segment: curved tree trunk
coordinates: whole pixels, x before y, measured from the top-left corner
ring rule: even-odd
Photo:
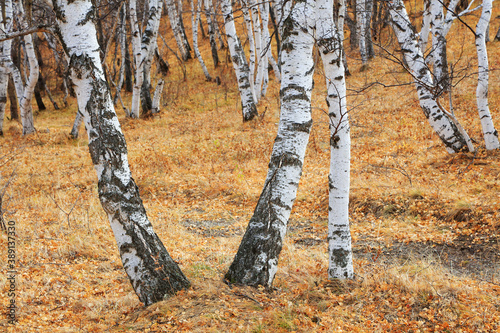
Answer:
[[[489,72],[489,67],[485,36],[486,36],[487,30],[491,16],[492,6],[492,0],[483,0],[482,14],[476,27],[476,36],[475,41],[478,58],[478,83],[476,93],[476,97],[479,115],[481,122],[486,149],[491,150],[500,148],[497,129],[496,131],[489,109],[488,100]]]
[[[292,206],[295,199],[310,131],[312,125],[311,110],[311,94],[313,83],[314,64],[312,54],[314,43],[314,2],[310,0],[306,2],[296,2],[291,13],[283,22],[282,51],[281,113],[279,126],[263,190],[234,260],[224,278],[231,283],[270,287],[274,279]]]
[[[166,7],[171,27],[183,61],[191,59],[190,48],[185,32],[184,27],[182,21],[182,17],[177,8],[176,0],[165,0]]]
[[[221,5],[225,23],[225,29],[232,62],[236,75],[241,98],[243,121],[250,121],[258,114],[249,80],[249,69],[245,54],[239,39],[237,35],[232,12],[231,0],[222,0]]]
[[[341,279],[353,278],[353,265],[349,219],[350,155],[350,133],[346,102],[346,85],[342,57],[343,48],[342,44],[343,40],[337,30],[333,20],[333,0],[317,0],[317,7],[316,36],[318,48],[322,58],[327,88],[327,99],[330,133],[330,149],[329,196],[328,245],[329,261],[328,277]],[[343,6],[339,7],[343,11]]]
[[[127,148],[113,105],[109,88],[106,82],[99,57],[95,26],[90,14],[93,9],[89,0],[72,1],[68,0],[53,0],[58,25],[63,41],[65,51],[70,62],[70,74],[76,90],[79,108],[83,115],[89,139],[89,150],[98,178],[98,192],[101,203],[108,216],[120,253],[124,268],[139,299],[146,305],[163,300],[165,296],[173,295],[177,291],[189,286],[189,282],[172,259],[153,229],[140,198],[138,189],[132,177],[128,163]]]
[[[465,148],[470,139],[460,131],[455,123],[452,115],[441,108],[437,101],[437,96],[430,90],[436,90],[431,74],[426,64],[419,46],[417,37],[413,31],[411,24],[402,0],[389,0],[387,4],[391,17],[391,23],[401,48],[403,52],[411,74],[413,76],[421,107],[430,124],[443,142],[446,148],[449,153],[458,152]]]
[[[195,23],[200,21],[201,14],[201,10],[202,0],[197,0],[196,12],[195,7],[194,1],[196,0],[191,0],[192,18],[192,26],[193,42],[193,46],[194,52],[202,68],[202,70],[208,82],[213,80],[212,79],[205,64],[198,47],[198,24]]]

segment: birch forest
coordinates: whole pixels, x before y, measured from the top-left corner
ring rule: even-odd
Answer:
[[[0,8],[0,332],[499,332],[500,328],[500,147],[497,129],[500,113],[500,5],[494,0],[234,0],[2,0]]]

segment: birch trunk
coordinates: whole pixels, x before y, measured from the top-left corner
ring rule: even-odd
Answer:
[[[165,3],[171,27],[183,61],[191,60],[190,47],[186,37],[182,21],[182,17],[177,8],[176,1],[174,0],[165,0]]]
[[[160,105],[162,93],[163,92],[164,82],[162,79],[160,79],[157,84],[156,88],[155,89],[154,95],[152,103],[152,113],[155,114],[155,113],[159,113],[161,108]]]
[[[215,30],[216,23],[212,14],[213,9],[214,11],[212,0],[204,0],[204,6],[206,19],[207,21],[207,25],[209,40],[211,47],[211,52],[214,65],[214,68],[217,68],[219,64],[219,60],[217,48],[216,33],[216,28]]]
[[[256,102],[260,101],[262,87],[263,77],[263,64],[262,59],[263,55],[262,48],[262,35],[260,19],[259,14],[259,6],[257,0],[248,0],[249,6],[250,4],[251,15],[253,22],[253,31],[255,44],[256,64],[256,70],[254,86],[254,91],[256,98]]]
[[[224,18],[226,36],[231,58],[238,82],[238,86],[240,93],[242,108],[243,121],[250,121],[258,114],[249,80],[249,69],[245,54],[239,39],[237,35],[232,12],[231,0],[222,0],[221,7]]]
[[[497,129],[496,131],[489,109],[488,100],[489,74],[489,64],[485,37],[486,39],[487,28],[490,21],[492,9],[492,0],[483,0],[482,13],[477,24],[475,41],[478,58],[478,83],[476,93],[476,97],[479,115],[481,122],[486,149],[491,150],[500,148]]]
[[[23,135],[27,135],[35,132],[32,108],[32,101],[34,94],[35,87],[38,81],[39,68],[33,44],[33,37],[29,34],[24,36],[24,43],[26,55],[29,67],[29,72],[26,83],[22,89],[22,94],[18,93],[19,103],[23,131]],[[25,12],[21,1],[16,3],[17,7],[15,11],[19,17],[22,29],[28,29],[28,26],[24,19]],[[18,84],[22,85],[22,82]]]
[[[130,8],[131,18],[133,22],[133,43],[135,55],[136,71],[132,101],[132,106],[130,111],[132,118],[139,118],[139,106],[142,100],[143,114],[147,113],[151,110],[150,81],[150,73],[152,60],[156,46],[156,42],[160,21],[162,5],[162,0],[149,0],[149,6],[147,14],[147,23],[141,38],[137,21],[136,6],[135,0],[130,0]],[[139,37],[142,40],[138,42]]]
[[[250,14],[249,7],[249,0],[242,0],[242,10],[245,23],[247,31],[249,46],[249,78],[250,88],[252,91],[254,100],[257,101],[257,97],[255,94],[255,89],[254,85],[255,79],[256,57],[255,42],[253,30],[252,18]]]
[[[435,85],[440,88],[441,92],[449,90],[449,79],[446,46],[446,39],[444,33],[443,10],[443,3],[439,0],[431,0],[430,9],[432,41],[432,47],[431,51],[432,57],[433,72]]]
[[[201,0],[197,0],[197,4],[196,11],[195,10],[194,0],[191,0],[192,18],[192,25],[193,43],[193,47],[195,55],[199,62],[202,68],[204,74],[208,82],[213,80],[212,79],[205,64],[198,47],[198,24],[195,23],[200,21],[201,13]]]
[[[314,1],[309,0],[305,2],[295,2],[292,12],[283,22],[282,47],[282,78],[280,94],[281,98],[281,112],[279,126],[263,190],[234,260],[224,278],[231,283],[270,287],[274,279],[291,209],[295,199],[312,122],[311,113],[311,94],[313,83],[314,64],[312,54],[314,43]]]
[[[425,116],[428,120],[431,126],[443,142],[446,148],[449,153],[458,152],[466,147],[468,138],[461,133],[453,121],[453,115],[440,108],[437,100],[437,96],[430,90],[436,90],[431,74],[426,64],[421,51],[418,45],[418,39],[412,29],[411,24],[402,0],[389,0],[387,3],[391,18],[391,23],[401,48],[403,52],[411,74],[413,76],[421,107]]]
[[[433,0],[424,0],[424,9],[423,14],[422,27],[419,36],[419,42],[420,40],[419,46],[423,54],[425,54],[429,37],[429,36],[431,25],[432,20],[430,8],[431,8],[431,1]]]
[[[261,33],[262,41],[262,50],[261,65],[263,73],[262,74],[262,88],[260,93],[260,97],[264,97],[266,94],[269,78],[269,58],[271,54],[271,40],[269,31],[268,27],[269,23],[269,4],[266,2],[259,4],[262,23],[262,35]]]
[[[365,69],[368,62],[368,55],[366,47],[366,0],[356,0],[356,27],[358,42],[362,63],[362,70]]]
[[[90,0],[52,0],[53,8],[56,12],[58,26],[66,54],[70,62],[70,74],[75,85],[79,109],[83,115],[89,139],[89,150],[98,178],[98,191],[101,203],[107,214],[117,242],[124,268],[139,299],[146,305],[163,300],[165,296],[173,295],[177,291],[189,286],[189,282],[169,255],[162,243],[153,230],[139,195],[139,191],[132,177],[128,163],[126,144],[113,105],[108,85],[105,81],[98,50],[95,26],[91,14],[93,10]]]
[[[130,22],[132,33],[132,48],[134,56],[135,72],[132,96],[132,100],[130,112],[130,116],[137,119],[139,118],[140,102],[140,92],[142,85],[143,81],[142,68],[144,64],[142,60],[141,43],[141,34],[139,28],[137,13],[137,0],[129,0]]]
[[[316,20],[316,36],[318,48],[322,58],[327,88],[327,104],[329,109],[330,143],[330,149],[329,196],[328,248],[329,256],[329,265],[328,274],[329,278],[347,279],[353,277],[353,267],[348,204],[349,206],[350,154],[350,136],[349,123],[346,104],[346,87],[342,57],[342,40],[339,35],[333,20],[333,0],[317,0]]]

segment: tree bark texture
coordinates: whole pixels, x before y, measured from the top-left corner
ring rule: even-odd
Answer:
[[[192,18],[192,26],[193,42],[193,46],[194,52],[202,68],[202,70],[208,82],[212,80],[212,79],[205,64],[198,47],[198,24],[196,24],[200,19],[201,16],[202,0],[197,0],[197,5],[195,11],[195,3],[194,5],[195,0],[191,0]]]
[[[70,75],[75,86],[79,108],[83,115],[89,140],[89,150],[98,178],[98,192],[101,203],[108,216],[120,253],[124,268],[139,299],[146,305],[162,300],[166,296],[172,295],[179,290],[189,286],[189,282],[172,259],[156,234],[148,218],[129,168],[126,144],[113,105],[109,88],[105,80],[99,54],[93,15],[94,10],[89,0],[52,0],[53,8],[56,12],[58,28],[65,52],[69,60]]]
[[[408,65],[410,73],[413,76],[421,107],[425,117],[427,118],[431,126],[443,142],[446,148],[449,153],[458,152],[467,147],[467,139],[459,130],[453,121],[451,115],[440,107],[437,101],[437,90],[418,44],[418,39],[413,30],[403,2],[402,0],[389,0],[387,4],[391,17],[391,23],[406,61]]]
[[[296,196],[298,185],[302,171],[303,162],[312,122],[311,113],[311,93],[313,85],[314,64],[312,54],[314,43],[314,1],[310,0],[306,2],[296,2],[290,15],[284,18],[283,24],[281,65],[282,79],[280,92],[281,104],[280,122],[263,190],[233,262],[225,276],[226,281],[233,283],[255,286],[260,285],[270,287],[274,279],[291,209]]]
[[[477,24],[475,41],[478,58],[478,83],[476,91],[476,98],[486,149],[491,150],[500,148],[497,129],[496,131],[489,108],[488,98],[489,76],[489,67],[488,56],[485,37],[487,32],[487,28],[490,21],[492,9],[492,0],[483,0],[482,13]]]
[[[171,27],[178,47],[183,61],[191,59],[190,49],[189,43],[187,39],[182,21],[182,17],[179,10],[177,8],[176,0],[165,0],[166,7]]]
[[[350,132],[346,101],[346,86],[342,56],[342,40],[333,19],[333,0],[316,0],[316,37],[318,48],[322,58],[327,88],[327,99],[330,133],[330,149],[329,196],[328,247],[329,259],[329,264],[328,277],[341,279],[352,278],[354,275],[349,220],[350,154]]]
[[[450,80],[448,72],[447,53],[447,42],[444,33],[444,23],[443,4],[441,0],[431,0],[430,9],[431,22],[432,44],[432,48],[430,52],[432,56],[433,73],[435,85],[443,92],[449,90]]]
[[[250,84],[249,77],[249,68],[243,48],[237,35],[232,11],[231,0],[222,0],[221,5],[222,11],[224,18],[227,41],[233,65],[237,79],[241,99],[242,109],[243,121],[250,121],[258,114]]]

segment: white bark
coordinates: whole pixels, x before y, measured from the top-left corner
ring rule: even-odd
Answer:
[[[431,7],[431,1],[433,0],[424,0],[424,7],[423,16],[422,27],[419,35],[420,39],[420,48],[423,54],[425,54],[429,37],[430,30],[431,26],[431,21],[432,21],[430,9]]]
[[[70,74],[75,87],[79,108],[83,115],[89,140],[89,150],[98,178],[98,190],[101,203],[108,216],[120,253],[124,268],[139,299],[146,305],[159,301],[181,289],[189,286],[189,282],[172,259],[155,233],[148,219],[136,185],[132,177],[128,162],[126,144],[113,105],[109,88],[106,82],[101,64],[95,26],[90,14],[93,9],[89,0],[52,0],[53,8],[56,12],[58,26],[63,42],[65,51],[70,62]]]
[[[444,33],[443,10],[443,4],[441,0],[431,0],[430,9],[431,22],[432,44],[432,48],[430,54],[432,58],[433,72],[435,85],[443,91],[448,91],[449,87],[449,80],[446,48],[446,39]]]
[[[201,13],[201,1],[203,0],[198,0],[197,3],[196,12],[195,9],[194,0],[191,0],[192,20],[192,24],[193,44],[194,52],[202,68],[204,74],[207,80],[211,81],[212,79],[205,64],[198,47],[198,24],[195,23],[200,21]]]
[[[6,65],[13,77],[16,88],[16,93],[18,97],[18,101],[20,108],[21,119],[23,130],[23,136],[35,132],[31,101],[34,95],[34,91],[37,81],[38,81],[39,69],[34,49],[32,36],[28,34],[24,36],[25,50],[29,68],[29,73],[25,84],[23,84],[20,71],[12,62],[10,55],[10,42],[7,42],[4,46],[4,53]],[[24,10],[21,2],[17,2],[15,12],[19,17],[22,29],[28,29],[27,23],[24,20]],[[6,0],[5,5],[6,17],[10,15],[11,19],[12,20],[13,9],[11,0]],[[6,24],[6,29],[12,29],[12,21],[11,21]]]
[[[162,94],[164,86],[164,81],[161,79],[160,79],[157,84],[156,88],[155,89],[154,95],[152,103],[152,113],[159,113],[161,109],[160,104]]]
[[[342,57],[342,43],[333,20],[333,0],[317,0],[316,5],[316,37],[319,51],[322,58],[327,87],[327,103],[329,108],[330,132],[330,148],[331,154],[329,180],[329,207],[328,240],[329,264],[328,274],[329,278],[335,278],[344,279],[353,277],[353,269],[351,239],[349,224],[349,212],[348,208],[349,202],[350,158],[350,137],[349,124],[346,103],[346,87]]]
[[[402,0],[389,0],[387,3],[391,18],[391,24],[393,28],[408,65],[410,73],[413,76],[421,107],[424,114],[433,128],[445,145],[448,152],[451,153],[461,151],[467,144],[467,138],[461,133],[448,114],[442,111],[437,102],[437,97],[433,92],[436,88],[429,70],[425,63],[422,52],[419,47],[417,37],[411,28],[411,24]]]
[[[256,62],[256,54],[254,34],[253,29],[252,18],[250,14],[249,7],[249,0],[242,0],[242,10],[246,27],[249,44],[249,76],[250,88],[252,91],[254,100],[257,101],[257,97],[255,93],[255,86],[254,86]]]
[[[271,54],[271,40],[269,31],[268,27],[269,23],[269,4],[266,2],[264,2],[259,5],[262,23],[262,32],[261,36],[262,40],[262,50],[261,65],[263,73],[262,74],[262,88],[260,93],[260,97],[264,97],[266,94],[269,78],[269,73],[268,69],[269,65],[269,57]]]
[[[132,33],[132,48],[134,56],[135,71],[132,98],[132,102],[130,110],[130,116],[133,118],[139,118],[140,112],[140,92],[144,78],[142,74],[142,67],[144,66],[144,62],[142,61],[141,44],[141,34],[139,28],[139,24],[137,14],[137,0],[129,0],[130,22]]]
[[[145,94],[149,93],[150,83],[150,72],[152,59],[154,55],[154,51],[156,47],[156,40],[160,23],[162,4],[162,0],[149,0],[149,7],[148,7],[146,27],[141,38],[138,26],[136,10],[136,0],[130,0],[130,7],[131,25],[133,28],[132,40],[135,57],[135,80],[133,89],[132,104],[130,112],[132,118],[139,118],[140,114],[141,90],[146,89]],[[146,83],[146,87],[142,86]]]
[[[213,13],[215,10],[213,4],[211,0],[204,0],[204,4],[205,14],[207,22],[207,27],[210,44],[211,46],[211,50],[214,66],[216,68],[218,67],[219,61],[217,48],[216,35],[216,29],[217,23],[215,17]]]
[[[483,0],[482,13],[477,24],[475,41],[478,58],[478,83],[476,91],[476,97],[479,115],[481,122],[486,149],[491,150],[500,148],[497,129],[496,131],[489,109],[488,100],[489,72],[489,65],[486,44],[486,35],[491,16],[492,8],[492,0]]]
[[[366,0],[356,0],[356,27],[361,58],[364,67],[368,62],[368,54],[366,46]]]
[[[165,3],[171,27],[182,58],[185,62],[186,60],[191,59],[190,48],[188,41],[185,37],[185,33],[180,12],[177,8],[176,0],[165,0]]]
[[[256,70],[254,86],[256,101],[257,103],[261,97],[263,78],[264,73],[263,64],[262,33],[259,12],[259,5],[257,0],[248,0],[248,1],[252,15],[253,25],[253,30],[255,43],[256,65]]]
[[[249,69],[245,54],[239,39],[237,35],[232,12],[231,1],[229,0],[222,0],[221,7],[224,18],[227,41],[233,65],[236,75],[241,98],[243,119],[244,121],[248,121],[252,119],[258,114],[249,80]]]
[[[295,2],[291,13],[283,23],[282,59],[282,78],[280,94],[281,98],[281,113],[277,136],[275,141],[264,187],[235,258],[225,277],[229,282],[250,285],[271,286],[277,270],[278,257],[282,247],[287,225],[299,183],[306,149],[312,124],[311,111],[311,96],[313,81],[314,64],[312,55],[314,43],[314,28],[315,24],[314,9],[315,4],[313,0],[307,0],[307,2]]]

